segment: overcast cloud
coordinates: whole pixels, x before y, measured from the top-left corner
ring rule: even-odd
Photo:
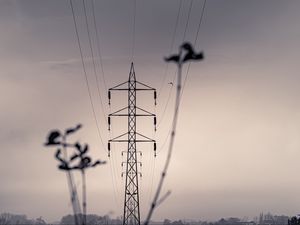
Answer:
[[[212,220],[228,216],[253,217],[264,211],[276,214],[297,215],[300,201],[297,197],[300,189],[300,182],[298,178],[300,150],[300,111],[299,40],[300,2],[295,0],[282,1],[272,0],[207,0],[203,21],[196,48],[205,52],[205,61],[191,65],[183,95],[174,154],[164,190],[172,190],[172,194],[155,213],[154,219],[175,219],[184,218]],[[107,158],[106,151],[100,142],[92,112],[78,49],[69,1],[55,0],[5,0],[0,2],[0,134],[1,146],[0,169],[0,212],[24,213],[33,218],[42,216],[49,222],[57,220],[63,215],[71,213],[65,174],[56,169],[57,163],[53,157],[54,150],[44,148],[43,144],[48,131],[54,128],[64,129],[80,122],[85,126],[74,138],[90,144],[92,156],[109,161],[107,165],[88,171],[88,212],[104,215],[112,211],[114,217],[122,215],[124,182],[121,178],[121,152],[126,146],[118,145],[114,147],[111,158]],[[175,71],[175,65],[169,65],[166,79],[162,85],[166,66],[162,58],[170,53],[170,46],[179,4],[179,0],[151,1],[141,0],[137,2],[134,61],[137,79],[161,90],[156,109],[159,121],[162,116]],[[95,1],[96,20],[98,24],[106,87],[110,87],[128,79],[132,49],[133,1],[110,1]],[[143,219],[149,206],[166,154],[166,147],[159,152],[154,164],[152,146],[143,145],[139,148],[144,152],[141,187],[141,210]],[[82,1],[74,0],[75,11],[97,118],[105,146],[109,136],[97,89],[88,42],[83,12]],[[194,41],[202,7],[204,0],[194,0],[185,40]],[[170,126],[174,94],[172,90],[172,97],[156,135],[159,150],[164,142]],[[183,6],[172,52],[176,52],[182,41],[190,0],[185,0]],[[102,77],[98,54],[95,54],[100,89],[105,113],[109,112],[106,96],[107,92]],[[152,121],[141,120],[138,128],[149,136],[153,136]],[[152,96],[141,95],[139,104],[149,110],[154,111]],[[113,95],[112,110],[126,106],[126,99],[121,96]],[[114,122],[114,136],[126,128],[125,121]],[[91,28],[92,20],[91,1],[87,0],[88,15]],[[93,48],[96,52],[95,33],[92,29]]]

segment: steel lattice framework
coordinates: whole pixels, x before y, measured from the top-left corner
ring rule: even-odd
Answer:
[[[128,132],[118,136],[108,141],[108,146],[109,154],[110,156],[110,142],[128,142],[126,169],[125,176],[126,174],[125,187],[124,207],[123,218],[123,225],[140,225],[139,191],[139,179],[138,175],[142,175],[138,170],[137,147],[137,142],[154,142],[154,151],[156,151],[156,144],[155,140],[149,138],[141,134],[136,131],[136,126],[137,120],[135,119],[139,116],[150,116],[154,118],[154,124],[156,127],[156,118],[155,114],[149,112],[136,106],[137,91],[154,91],[154,95],[155,103],[156,105],[156,90],[153,88],[140,82],[136,81],[136,79],[133,62],[131,65],[128,82],[127,81],[109,89],[108,94],[110,104],[111,95],[111,91],[128,91],[128,106],[117,111],[113,113],[109,114],[108,119],[109,128],[110,130],[111,118],[113,116],[124,116],[128,117]],[[123,139],[126,137],[127,135],[127,139]]]

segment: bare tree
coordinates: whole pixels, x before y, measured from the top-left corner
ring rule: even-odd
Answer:
[[[2,213],[0,216],[0,225],[8,225],[10,222],[11,218],[11,214],[7,213]]]

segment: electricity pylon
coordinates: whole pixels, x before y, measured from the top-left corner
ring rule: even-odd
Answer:
[[[156,115],[145,110],[141,108],[136,105],[137,91],[154,91],[154,99],[156,105],[156,89],[155,89],[136,80],[133,62],[131,65],[128,81],[122,83],[114,87],[109,89],[108,93],[109,103],[110,105],[111,95],[111,91],[128,91],[128,106],[108,115],[108,119],[109,129],[111,124],[111,117],[116,116],[123,116],[128,118],[128,132],[109,140],[108,143],[109,157],[110,155],[110,142],[127,142],[128,144],[126,165],[126,169],[125,176],[126,174],[125,187],[124,212],[123,213],[123,225],[140,225],[139,191],[138,175],[141,174],[138,170],[137,152],[136,143],[141,142],[150,142],[154,143],[154,153],[156,156],[156,142],[152,139],[145,136],[137,132],[136,129],[137,117],[145,117],[149,116],[154,118],[154,125],[156,131]]]

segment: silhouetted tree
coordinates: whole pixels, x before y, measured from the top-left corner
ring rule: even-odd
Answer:
[[[300,218],[298,218],[295,216],[293,217],[292,218],[288,220],[288,224],[291,225],[299,225],[300,223]]]
[[[163,221],[163,225],[171,225],[171,220],[167,219],[166,219]]]
[[[86,217],[86,223],[89,225],[111,225],[113,224],[120,225],[123,223],[120,221],[116,220],[112,220],[108,215],[102,216],[101,216],[94,214],[87,214]],[[63,225],[70,225],[74,224],[74,217],[71,215],[66,215],[61,218],[60,224]]]
[[[19,224],[31,224],[35,223],[34,221],[27,219],[27,217],[26,215],[22,215],[9,213],[2,213],[0,216],[0,225],[4,225]]]
[[[2,213],[0,216],[0,225],[8,225],[10,221],[11,215],[7,213]]]
[[[183,225],[185,224],[181,221],[183,220],[180,220],[172,222],[172,225]]]
[[[37,218],[35,222],[35,225],[46,225],[46,223],[42,218],[41,216]]]

